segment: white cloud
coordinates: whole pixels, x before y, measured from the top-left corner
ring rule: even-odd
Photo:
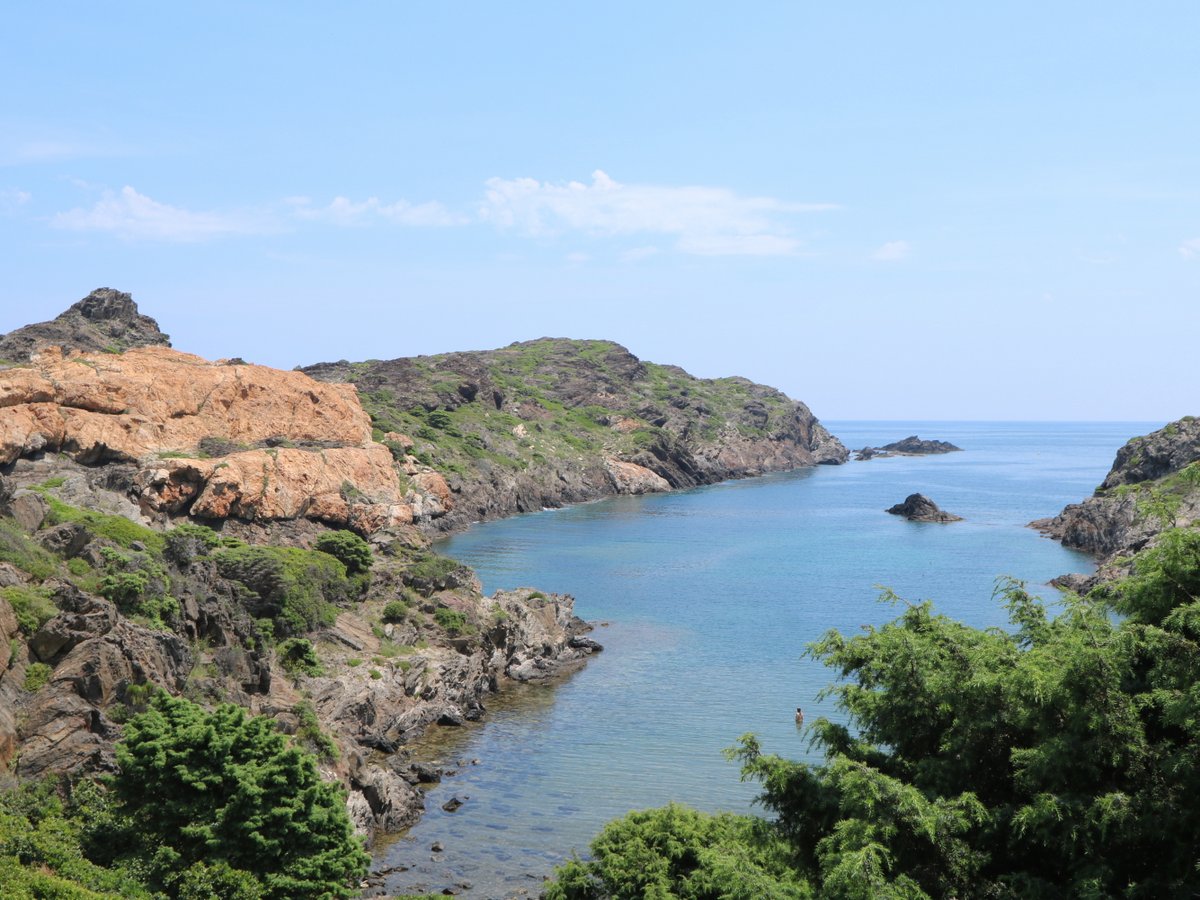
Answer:
[[[1186,240],[1182,242],[1178,249],[1180,254],[1186,259],[1200,258],[1200,238],[1193,238],[1195,239]]]
[[[911,247],[907,241],[901,240],[886,242],[875,251],[872,258],[878,261],[891,262],[904,260],[910,255]]]
[[[0,214],[10,215],[16,212],[18,208],[24,206],[32,199],[32,195],[27,191],[16,189],[11,190],[0,190]]]
[[[402,199],[387,205],[374,196],[360,202],[355,202],[343,196],[337,196],[325,207],[313,207],[309,198],[290,198],[287,202],[291,204],[295,215],[303,220],[324,222],[341,226],[366,225],[379,220],[398,225],[428,227],[442,227],[464,224],[469,220],[462,216],[454,214],[436,201],[414,205]]]
[[[108,190],[91,208],[77,208],[55,215],[50,221],[54,227],[70,230],[107,232],[126,239],[195,242],[231,235],[263,233],[272,230],[266,221],[250,215],[212,212],[195,212],[158,202],[126,185],[118,194]]]
[[[785,221],[788,215],[834,209],[835,205],[791,203],[768,197],[744,197],[728,189],[698,186],[627,185],[617,182],[598,169],[589,184],[574,181],[559,185],[530,178],[489,179],[479,218],[502,228],[518,230],[533,236],[552,235],[571,229],[602,237],[652,233],[675,236],[677,249],[683,252],[707,255],[788,255],[800,249],[800,241],[789,236]]]

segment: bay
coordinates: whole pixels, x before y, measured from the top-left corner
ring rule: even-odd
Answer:
[[[923,457],[892,457],[730,482],[685,492],[614,499],[483,524],[441,543],[437,550],[474,566],[487,591],[524,586],[572,594],[580,617],[601,622],[593,636],[607,648],[581,671],[556,685],[513,688],[492,700],[483,725],[434,731],[415,751],[456,770],[427,794],[427,813],[413,829],[377,853],[377,865],[408,867],[387,880],[391,892],[456,890],[462,897],[536,896],[543,876],[574,851],[581,852],[605,822],[630,810],[678,801],[706,810],[752,811],[756,790],[721,753],[743,733],[754,732],[768,752],[817,761],[792,716],[799,705],[810,719],[839,712],[816,696],[834,674],[803,654],[806,645],[834,627],[848,633],[893,619],[901,610],[878,599],[884,586],[906,601],[934,600],[938,611],[978,627],[1006,625],[1004,612],[993,594],[998,578],[1017,578],[1051,601],[1050,577],[1093,568],[1089,558],[1061,547],[1025,526],[1091,494],[1126,439],[1155,429],[1156,423],[826,422],[847,447],[877,446],[913,434],[957,443],[965,452]],[[917,491],[965,520],[945,525],[907,522],[883,511]],[[440,808],[452,795],[467,799],[455,813]]]

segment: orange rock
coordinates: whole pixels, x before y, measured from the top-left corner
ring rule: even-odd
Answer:
[[[389,449],[371,440],[371,424],[352,385],[316,382],[304,374],[251,365],[214,363],[164,347],[145,347],[117,355],[100,353],[66,354],[52,347],[35,356],[29,367],[0,370],[0,465],[35,452],[61,450],[84,462],[135,461],[142,465],[133,482],[145,514],[193,515],[205,519],[239,518],[249,521],[306,517],[369,533],[383,527],[409,525],[414,518],[412,505],[406,503]],[[444,511],[451,505],[449,487],[439,474],[424,470],[414,477],[419,495],[414,500]],[[282,446],[237,451],[215,458],[200,458],[199,444],[207,437],[233,446],[278,441]],[[388,436],[403,444],[412,442],[398,434]],[[286,445],[293,442],[318,446],[299,448]]]
[[[304,374],[251,365],[220,365],[164,347],[144,347],[117,354],[92,353],[65,355],[56,348],[49,348],[34,357],[30,367],[0,370],[0,462],[6,463],[36,449],[62,449],[88,460],[115,459],[134,460],[157,453],[194,451],[203,438],[217,436],[233,442],[252,443],[272,438],[359,446],[370,442],[370,419],[362,409],[353,385],[317,383]]]

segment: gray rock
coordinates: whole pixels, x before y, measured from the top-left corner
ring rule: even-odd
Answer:
[[[961,521],[961,517],[943,511],[930,499],[918,493],[910,494],[902,503],[895,505],[886,510],[889,514],[900,515],[911,521],[916,521],[942,523]]]

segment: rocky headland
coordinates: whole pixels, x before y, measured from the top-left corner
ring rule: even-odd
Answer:
[[[321,757],[324,772],[347,785],[352,818],[366,832],[404,828],[423,808],[419,784],[436,776],[407,755],[407,747],[430,727],[456,727],[482,716],[489,696],[510,681],[550,680],[576,669],[599,647],[573,612],[573,598],[527,589],[484,596],[471,570],[429,551],[429,535],[512,513],[621,493],[658,491],[815,464],[844,462],[847,453],[801,403],[743,379],[699,380],[676,368],[643,363],[614,343],[541,340],[490,352],[353,364],[340,362],[287,373],[235,359],[211,361],[170,348],[166,335],[124,293],[101,288],[54,320],[0,337],[0,764],[21,778],[110,771],[123,724],[159,688],[207,704],[233,702],[270,717]]]
[[[935,440],[922,440],[916,434],[898,441],[878,447],[864,447],[854,452],[854,460],[859,461],[864,461],[876,458],[885,458],[891,456],[906,456],[933,455],[959,451],[963,449],[948,442]]]
[[[930,499],[919,493],[910,494],[902,503],[895,504],[885,511],[890,514],[902,516],[910,521],[945,523],[957,521],[962,521],[962,517],[947,512],[941,509]]]
[[[1172,527],[1195,527],[1200,520],[1200,419],[1189,415],[1148,435],[1131,438],[1117,453],[1111,470],[1092,496],[1076,504],[1067,505],[1058,515],[1030,523],[1034,528],[1072,548],[1097,556],[1100,571],[1094,576],[1068,576],[1062,583],[1083,590],[1122,571],[1120,560],[1153,543],[1159,534]]]
[[[772,388],[740,378],[698,379],[677,367],[645,362],[613,342],[543,338],[494,350],[380,361],[323,363],[301,370],[320,381],[354,383],[373,422],[376,439],[444,474],[450,493],[450,509],[429,524],[440,531],[461,528],[473,522],[609,496],[663,491],[815,465],[845,463],[849,453],[815,418],[808,407]]]

